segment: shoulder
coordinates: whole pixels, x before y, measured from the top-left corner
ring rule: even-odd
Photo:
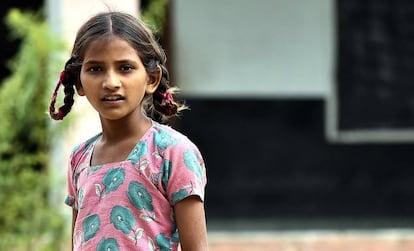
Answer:
[[[160,167],[161,171],[160,178],[167,194],[170,202],[173,205],[179,201],[191,195],[199,196],[204,201],[204,189],[206,182],[206,172],[203,158],[197,146],[186,136],[177,130],[165,125],[156,125],[154,128],[153,144],[156,148],[155,150],[157,154],[162,157],[162,163]]]
[[[170,127],[165,125],[159,125],[154,134],[154,144],[163,154],[164,158],[179,166],[186,166],[190,169],[197,171],[198,176],[201,177],[202,175],[202,170],[204,167],[204,161],[201,153],[197,146],[185,135]]]
[[[164,150],[171,149],[189,148],[193,149],[197,149],[197,147],[187,136],[175,129],[167,125],[155,123],[153,127],[154,130],[153,135],[154,144],[159,148]]]
[[[101,135],[101,133],[98,134],[80,143],[74,147],[73,148],[71,152],[70,157],[71,165],[74,166],[75,166],[82,161],[85,157],[92,149],[92,147],[95,142]]]

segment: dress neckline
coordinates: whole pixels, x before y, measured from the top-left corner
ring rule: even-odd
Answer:
[[[87,162],[89,167],[99,167],[124,163],[130,161],[129,158],[138,144],[143,141],[149,137],[153,129],[158,123],[150,119],[151,125],[145,132],[143,135],[130,150],[126,158],[126,159],[120,161],[103,163],[98,165],[92,165],[92,159],[94,152],[96,143],[102,138],[103,134],[102,132],[98,133],[95,137],[94,141],[90,144],[90,148]]]

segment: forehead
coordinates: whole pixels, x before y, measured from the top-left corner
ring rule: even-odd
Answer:
[[[100,37],[90,41],[90,43],[86,46],[83,54],[84,58],[92,56],[95,57],[101,55],[122,55],[139,56],[138,51],[133,47],[131,43],[124,39],[120,37],[116,36],[103,36],[105,37]]]

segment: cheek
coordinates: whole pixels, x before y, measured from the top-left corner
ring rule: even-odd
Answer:
[[[97,81],[97,78],[90,75],[91,74],[82,73],[81,71],[80,76],[80,84],[84,87],[82,88],[87,89],[91,88]]]
[[[81,72],[80,74],[79,81],[82,86],[85,81],[85,75]]]
[[[85,69],[83,65],[82,64],[79,75],[79,79],[82,84],[84,84],[88,82],[93,81],[95,78],[96,80],[96,74],[91,74],[93,73],[87,70],[89,69]]]

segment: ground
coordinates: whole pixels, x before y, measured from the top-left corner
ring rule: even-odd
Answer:
[[[213,232],[209,233],[209,242],[210,251],[292,251],[414,251],[414,230],[402,230],[384,229],[382,230],[368,230],[324,231],[278,231],[256,232]]]

